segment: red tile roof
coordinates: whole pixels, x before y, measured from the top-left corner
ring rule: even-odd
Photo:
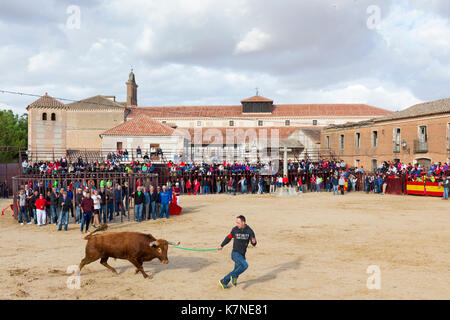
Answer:
[[[241,101],[242,102],[273,102],[273,100],[257,95],[250,97]]]
[[[141,114],[145,114],[151,117],[156,118],[230,118],[234,117],[247,118],[290,117],[332,116],[360,116],[375,117],[390,114],[391,111],[363,104],[285,104],[281,105],[273,105],[273,113],[249,114],[242,113],[242,105],[218,106],[174,106],[136,107],[132,108],[129,117],[133,118]]]
[[[102,135],[121,135],[144,136],[168,136],[174,134],[174,129],[166,125],[154,120],[144,114],[139,116],[127,121],[102,133]]]
[[[30,107],[48,107],[52,108],[59,107],[63,107],[64,109],[65,105],[63,103],[52,97],[47,94],[49,93],[45,93],[45,95],[41,97],[37,100],[30,104],[27,108],[27,109]]]

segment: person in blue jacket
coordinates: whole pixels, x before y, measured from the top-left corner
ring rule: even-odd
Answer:
[[[162,190],[160,193],[160,204],[161,208],[160,211],[160,216],[158,217],[163,218],[165,214],[166,218],[169,218],[169,206],[172,199],[172,195],[170,190],[167,190],[166,186],[164,185],[162,186]]]

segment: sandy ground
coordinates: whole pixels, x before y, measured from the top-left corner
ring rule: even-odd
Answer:
[[[407,196],[371,195],[356,193],[338,196],[323,193],[304,195],[298,198],[279,198],[268,195],[252,195],[242,196],[214,195],[183,198],[184,215],[165,220],[110,225],[110,231],[142,231],[163,238],[180,241],[182,246],[194,248],[216,248],[234,225],[235,215],[244,214],[257,236],[258,246],[247,250],[248,270],[240,277],[238,287],[222,290],[216,282],[233,268],[230,257],[231,243],[221,252],[193,252],[169,248],[169,265],[163,265],[157,260],[143,264],[146,272],[153,274],[153,279],[144,279],[128,261],[110,259],[109,263],[119,271],[119,275],[114,275],[97,261],[89,265],[81,272],[81,289],[67,288],[67,266],[77,265],[84,256],[85,241],[75,225],[71,224],[68,232],[57,232],[55,225],[40,227],[33,225],[21,226],[8,215],[0,217],[0,299],[316,299],[450,299],[450,202],[439,199]],[[375,264],[380,268],[381,289],[372,291],[367,288],[367,267]],[[0,208],[7,206],[2,199]]]

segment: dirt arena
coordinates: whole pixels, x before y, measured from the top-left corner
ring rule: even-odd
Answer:
[[[222,290],[216,282],[232,269],[231,243],[221,252],[193,252],[169,248],[169,265],[161,265],[158,259],[144,264],[144,269],[154,278],[145,280],[128,261],[110,259],[109,263],[118,270],[119,275],[114,275],[97,261],[89,265],[81,272],[81,289],[68,289],[66,269],[71,265],[77,265],[84,256],[85,241],[75,225],[70,223],[68,232],[58,232],[54,225],[39,227],[32,225],[21,226],[8,215],[0,217],[0,299],[450,299],[450,202],[439,199],[407,196],[371,195],[353,193],[334,197],[328,193],[302,195],[298,198],[279,198],[268,195],[252,195],[242,196],[214,195],[182,198],[184,212],[181,216],[141,223],[111,224],[110,231],[140,231],[171,240],[181,241],[181,246],[193,248],[216,248],[235,224],[235,215],[244,214],[249,224],[255,231],[259,246],[247,250],[248,269],[239,279],[238,287]],[[366,272],[369,265],[378,265],[381,271],[381,290],[369,290],[366,283],[370,275]],[[0,206],[4,208],[8,203],[2,200]]]

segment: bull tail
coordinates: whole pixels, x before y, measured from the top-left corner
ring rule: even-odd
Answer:
[[[102,224],[96,229],[90,233],[85,237],[84,238],[85,240],[89,240],[90,238],[94,233],[107,230],[108,226],[105,222],[104,224]]]

